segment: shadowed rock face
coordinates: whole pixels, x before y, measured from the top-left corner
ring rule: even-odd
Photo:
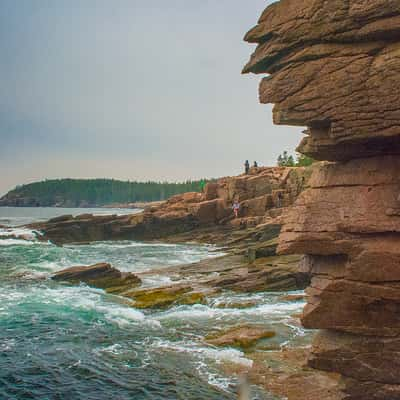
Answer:
[[[345,160],[362,156],[381,154],[400,154],[399,128],[400,118],[400,81],[398,77],[400,70],[400,3],[396,0],[283,0],[267,8],[261,17],[257,26],[246,35],[245,40],[259,44],[243,72],[266,73],[271,75],[262,80],[260,87],[260,102],[265,103],[275,103],[274,120],[276,124],[307,126],[307,136],[302,142],[298,150],[320,160]]]
[[[282,0],[266,9],[256,26],[247,34],[245,40],[259,45],[243,71],[270,74],[260,82],[260,99],[262,103],[275,103],[274,123],[307,126],[306,136],[298,150],[319,160],[334,161],[322,163],[315,170],[307,190],[300,195],[285,217],[278,249],[281,254],[306,254],[301,269],[313,275],[302,320],[307,328],[325,329],[315,340],[310,365],[316,368],[340,373],[343,378],[345,398],[353,400],[378,399],[387,400],[400,399],[399,353],[400,349],[400,82],[400,0]]]

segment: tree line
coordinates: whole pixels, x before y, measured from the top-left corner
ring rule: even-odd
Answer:
[[[313,159],[303,154],[297,153],[295,158],[292,154],[291,156],[287,151],[284,151],[283,153],[278,156],[277,163],[278,166],[291,167],[304,167],[312,165],[315,161]]]
[[[123,181],[111,179],[54,179],[37,182],[20,186],[9,192],[5,197],[10,198],[27,198],[34,199],[42,205],[53,205],[69,203],[78,206],[86,203],[89,205],[105,205],[115,203],[146,202],[164,200],[174,195],[186,192],[199,192],[204,184],[205,180],[189,180],[177,183],[146,181],[148,182],[127,181]]]

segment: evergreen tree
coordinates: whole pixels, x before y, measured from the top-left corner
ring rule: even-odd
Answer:
[[[283,167],[303,167],[312,165],[314,161],[313,159],[305,155],[298,153],[297,152],[296,159],[291,155],[290,156],[286,150],[281,154],[279,155],[277,161],[277,165]]]
[[[296,166],[303,167],[309,166],[313,164],[314,162],[314,160],[312,158],[300,153],[297,153],[297,157]]]

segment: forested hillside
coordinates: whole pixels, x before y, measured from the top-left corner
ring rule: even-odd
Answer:
[[[201,191],[201,181],[188,181],[181,183],[155,182],[138,182],[122,181],[111,179],[58,179],[56,180],[48,180],[19,186],[5,195],[0,201],[0,206],[54,206],[77,207],[101,206],[116,203],[123,203],[157,201],[166,199],[176,194],[192,191]]]

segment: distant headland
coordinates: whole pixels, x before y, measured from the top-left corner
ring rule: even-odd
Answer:
[[[24,207],[101,207],[116,204],[124,205],[129,204],[137,204],[164,200],[174,195],[189,192],[201,191],[202,187],[207,180],[189,180],[179,183],[147,181],[148,182],[125,181],[110,179],[68,179],[57,179],[41,181],[19,186],[9,192],[4,196],[0,198],[0,206]]]

